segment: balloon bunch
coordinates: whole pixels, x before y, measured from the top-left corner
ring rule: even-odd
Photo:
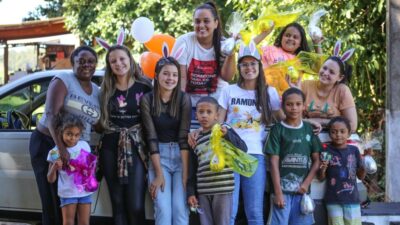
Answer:
[[[153,79],[155,75],[155,70],[156,64],[163,54],[163,48],[164,42],[168,47],[168,49],[172,49],[175,43],[175,38],[167,34],[154,34],[154,25],[152,21],[145,17],[139,17],[132,23],[131,32],[132,37],[139,42],[144,44],[148,51],[141,54],[139,62],[141,68],[144,74],[149,78]]]
[[[244,152],[236,147],[231,143],[223,138],[223,134],[221,130],[221,125],[217,123],[213,126],[211,134],[210,143],[213,153],[211,157],[210,166],[211,171],[218,172],[224,169],[226,166],[233,169],[236,172],[244,176],[249,177],[253,175],[256,170],[258,166],[258,159]]]

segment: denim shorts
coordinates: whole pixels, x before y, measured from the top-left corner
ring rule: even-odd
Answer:
[[[75,197],[68,198],[64,198],[60,197],[60,207],[62,207],[69,204],[90,204],[92,203],[92,199],[91,196],[93,195],[89,195],[87,196],[79,197],[73,198]]]

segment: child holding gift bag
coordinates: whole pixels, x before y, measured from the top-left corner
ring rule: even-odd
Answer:
[[[81,134],[84,126],[81,120],[77,117],[71,114],[60,116],[56,125],[56,130],[60,135],[65,146],[70,155],[69,165],[64,165],[59,155],[57,147],[50,150],[47,159],[49,161],[48,180],[51,183],[55,182],[58,174],[58,194],[60,198],[63,221],[63,225],[73,225],[75,220],[75,215],[78,214],[78,225],[89,225],[91,204],[91,196],[94,191],[96,191],[98,184],[94,176],[94,172],[96,167],[96,156],[90,153],[91,150],[89,144],[85,141],[80,140]]]
[[[335,117],[328,123],[329,135],[332,141],[330,145],[327,148],[327,152],[324,152],[327,157],[323,157],[319,173],[319,180],[327,179],[327,190],[325,194],[325,201],[328,213],[328,224],[355,225],[361,225],[361,213],[360,202],[358,194],[356,178],[363,179],[366,174],[358,148],[352,145],[347,145],[347,140],[350,136],[351,127],[350,125],[350,121],[344,117]]]
[[[276,225],[283,225],[300,224],[309,225],[314,224],[313,214],[304,214],[300,209],[300,205],[303,194],[308,193],[311,182],[318,170],[320,162],[319,159],[319,153],[322,148],[319,138],[314,134],[312,125],[302,120],[302,113],[304,109],[305,96],[298,88],[290,88],[283,93],[282,98],[282,107],[286,117],[283,121],[274,125],[271,130],[264,148],[264,152],[269,155],[271,167],[271,174],[273,186],[273,193],[271,197],[271,211],[269,220],[267,224]]]

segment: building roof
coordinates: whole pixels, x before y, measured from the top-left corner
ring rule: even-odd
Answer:
[[[18,24],[0,25],[0,41],[12,40],[33,38],[57,35],[71,33],[65,28],[64,17],[58,17],[56,18],[52,18],[47,20],[29,21]]]

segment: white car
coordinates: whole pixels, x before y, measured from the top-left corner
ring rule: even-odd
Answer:
[[[10,218],[18,219],[22,216],[30,220],[40,220],[41,206],[40,198],[31,164],[29,150],[29,140],[38,120],[43,113],[44,109],[44,104],[49,83],[54,75],[61,72],[65,72],[67,70],[53,70],[30,74],[0,87],[0,182],[1,186],[0,197],[0,218]],[[92,223],[96,224],[100,221],[105,224],[110,224],[112,214],[111,209],[107,186],[104,179],[99,185],[99,190],[93,195],[92,212]],[[100,84],[104,71],[96,71],[93,81],[98,84]]]

